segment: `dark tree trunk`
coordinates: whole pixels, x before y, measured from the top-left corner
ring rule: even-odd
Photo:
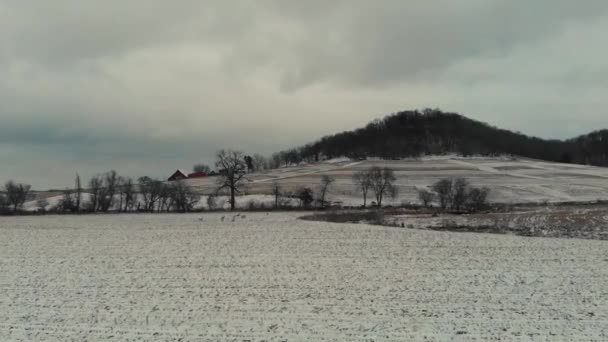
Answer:
[[[234,211],[235,209],[235,190],[234,186],[231,186],[231,200],[230,198],[231,211]]]

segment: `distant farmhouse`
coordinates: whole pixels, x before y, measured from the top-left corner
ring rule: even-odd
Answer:
[[[168,181],[173,181],[187,179],[188,177],[188,175],[181,170],[178,169],[176,172],[171,175],[168,179]]]
[[[209,176],[207,173],[203,172],[195,172],[188,174],[179,169],[173,173],[168,179],[168,181],[174,181],[186,179],[201,178],[207,177]]]

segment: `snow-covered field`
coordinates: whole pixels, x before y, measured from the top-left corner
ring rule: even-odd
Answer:
[[[565,237],[608,240],[608,207],[604,205],[587,205],[553,206],[549,205],[541,208],[516,208],[511,211],[503,212],[477,213],[460,215],[445,213],[430,213],[390,214],[385,216],[385,224],[391,225],[424,229],[450,229],[454,231],[489,231],[522,235],[527,236],[550,237]]]
[[[323,341],[491,341],[604,341],[608,339],[608,250],[604,241],[529,238],[504,235],[451,233],[351,224],[334,224],[296,220],[297,214],[244,213],[237,216],[226,213],[201,215],[132,215],[0,217],[0,341],[179,341],[298,341],[302,340]]]
[[[491,189],[489,201],[496,203],[529,203],[594,202],[600,200],[608,200],[608,168],[556,163],[525,159],[495,158],[481,157],[433,156],[419,159],[395,160],[372,160],[356,161],[343,158],[317,163],[283,168],[250,174],[242,195],[237,197],[237,208],[248,209],[251,205],[273,207],[272,187],[275,182],[280,184],[282,193],[287,196],[303,186],[309,187],[318,194],[322,175],[334,176],[336,182],[329,188],[328,201],[346,206],[362,206],[362,196],[357,192],[352,180],[353,173],[373,166],[388,167],[394,170],[397,179],[396,184],[400,194],[395,199],[385,198],[383,203],[387,205],[396,205],[418,203],[418,191],[429,187],[442,178],[457,177],[465,177],[473,186],[485,186]],[[217,177],[206,177],[185,181],[203,195],[196,209],[207,209],[206,195],[217,191]],[[49,204],[45,209],[50,210],[60,202],[62,195],[54,192],[39,195],[47,198]],[[228,196],[218,196],[217,207],[227,209],[229,205]],[[33,200],[24,204],[24,210],[33,211],[38,209],[37,201]],[[286,200],[294,206],[298,206],[298,201],[292,198]],[[88,193],[82,195],[85,203],[88,199]],[[374,195],[370,193],[368,204]]]
[[[454,156],[436,156],[412,160],[371,160],[357,161],[341,159],[307,165],[270,170],[266,173],[250,175],[247,192],[251,194],[270,194],[272,184],[276,181],[287,191],[292,191],[300,186],[308,186],[316,190],[323,175],[330,175],[336,178],[336,182],[330,190],[330,200],[341,202],[345,205],[362,205],[362,198],[355,190],[352,180],[353,173],[373,166],[390,167],[395,171],[400,194],[396,199],[386,201],[387,204],[418,203],[417,191],[431,185],[443,177],[466,177],[474,186],[488,186],[491,190],[490,200],[494,202],[507,203],[578,202],[588,202],[600,200],[608,200],[608,168],[604,168],[572,164],[564,164],[525,159],[495,158],[465,158]],[[189,180],[189,183],[205,192],[215,188],[214,178]]]

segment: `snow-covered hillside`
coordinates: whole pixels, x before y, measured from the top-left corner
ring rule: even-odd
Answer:
[[[319,185],[322,175],[330,175],[336,178],[336,182],[330,191],[330,200],[340,201],[347,205],[360,205],[362,200],[353,187],[352,176],[354,172],[373,166],[390,167],[395,171],[400,195],[391,202],[396,204],[417,202],[417,190],[427,187],[443,177],[466,177],[474,186],[488,186],[491,190],[491,201],[504,203],[577,202],[585,202],[608,199],[608,168],[604,168],[580,165],[553,163],[534,160],[502,158],[461,158],[454,156],[438,156],[412,160],[398,160],[394,161],[378,160],[353,161],[344,159],[280,169],[251,175],[247,190],[248,194],[270,194],[273,182],[279,182],[285,191],[291,191],[300,186],[309,186],[313,189]],[[214,178],[189,180],[192,185],[204,191],[209,191],[215,187]]]
[[[253,202],[271,206],[275,199],[271,196],[273,183],[279,183],[284,194],[293,193],[298,187],[307,186],[317,191],[323,175],[330,175],[336,179],[329,192],[329,200],[348,206],[357,206],[362,204],[362,199],[353,185],[352,176],[356,171],[363,170],[372,166],[389,167],[395,171],[399,193],[397,198],[385,200],[384,204],[418,203],[417,192],[442,178],[451,177],[465,177],[475,186],[488,186],[491,190],[490,201],[499,203],[590,202],[601,200],[608,200],[608,168],[604,168],[571,164],[564,164],[522,159],[477,157],[465,158],[454,156],[434,156],[413,160],[372,160],[356,161],[343,158],[317,163],[277,169],[248,175],[248,180],[243,196],[237,197],[237,207],[246,208]],[[185,180],[202,194],[214,193],[217,187],[216,177]],[[220,207],[228,208],[228,197],[220,196],[217,202]],[[48,209],[59,203],[61,196],[49,197]],[[32,211],[37,209],[36,200],[25,204],[25,209]],[[204,195],[196,208],[206,208],[206,199]],[[84,194],[84,202],[88,195]]]

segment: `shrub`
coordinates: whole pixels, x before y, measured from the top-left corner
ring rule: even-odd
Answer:
[[[443,209],[449,208],[447,207],[451,205],[452,193],[452,179],[442,179],[435,183],[432,187],[433,191],[437,194],[439,201],[440,207]]]
[[[464,178],[460,177],[453,180],[452,185],[452,201],[451,205],[452,209],[459,210],[463,209],[466,204],[468,200],[469,192],[469,182]]]
[[[488,206],[487,198],[491,189],[484,187],[482,188],[473,188],[469,191],[467,205],[471,210],[482,210],[487,208]]]
[[[300,201],[300,206],[306,208],[310,207],[310,205],[314,200],[313,193],[312,189],[311,189],[307,187],[302,187],[297,190],[296,195],[297,197]]]
[[[469,182],[464,178],[458,178],[454,179],[443,179],[435,183],[432,187],[437,194],[441,209],[450,209],[458,211],[465,209],[472,211],[487,209],[488,205],[487,200],[490,190],[489,188],[477,188],[470,186]],[[419,192],[419,196],[421,199],[422,194]]]
[[[425,189],[418,191],[418,197],[420,201],[425,208],[428,208],[432,203],[435,197],[434,193],[433,193],[426,189]]]

